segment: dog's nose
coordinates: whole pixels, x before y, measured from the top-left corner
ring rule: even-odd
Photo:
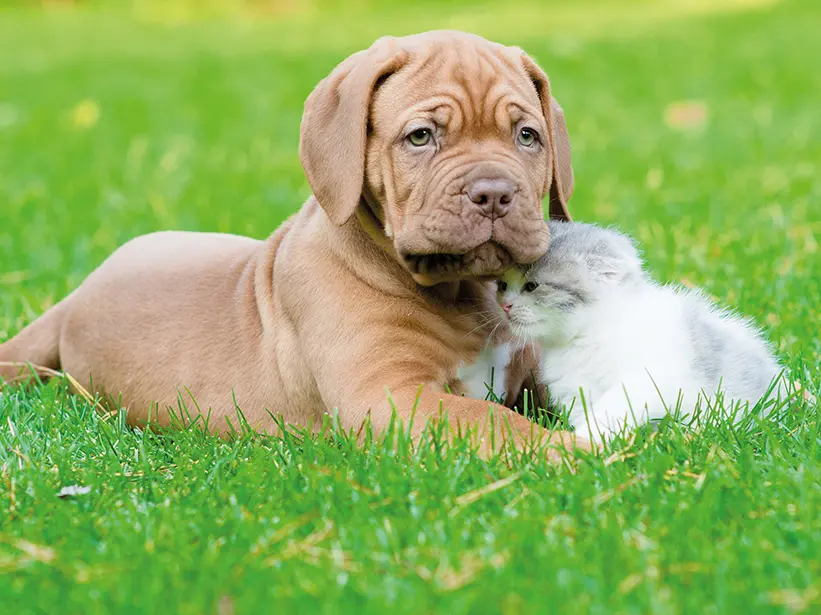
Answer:
[[[516,189],[514,182],[504,179],[480,179],[475,181],[467,188],[466,193],[469,199],[481,209],[485,215],[501,217],[507,212],[515,197]]]

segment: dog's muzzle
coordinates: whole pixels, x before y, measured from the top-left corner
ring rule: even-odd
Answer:
[[[438,253],[422,254],[405,253],[401,255],[403,264],[419,283],[431,284],[468,279],[495,279],[516,263],[508,251],[503,247],[493,242],[487,242],[463,254]]]

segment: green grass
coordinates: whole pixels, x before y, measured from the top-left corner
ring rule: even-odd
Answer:
[[[617,224],[640,239],[652,272],[661,280],[690,281],[765,325],[784,361],[806,388],[818,393],[821,308],[821,138],[819,10],[816,2],[625,1],[544,4],[534,1],[509,4],[429,3],[397,10],[392,3],[314,3],[314,9],[284,16],[213,1],[201,20],[153,1],[108,13],[98,7],[44,12],[19,7],[0,12],[0,339],[6,339],[78,284],[115,247],[137,234],[168,228],[233,232],[265,237],[309,194],[297,157],[298,128],[303,99],[340,59],[381,35],[456,26],[524,47],[544,65],[568,117],[577,186],[571,207],[577,219]],[[7,389],[0,401],[0,607],[4,612],[335,613],[816,613],[821,607],[821,427],[816,406],[794,406],[781,425],[764,424],[747,431],[716,424],[691,438],[674,424],[620,445],[617,453],[582,458],[573,470],[522,457],[481,461],[461,447],[408,450],[405,439],[356,447],[343,437],[264,439],[246,434],[226,443],[194,431],[155,434],[126,428],[121,416],[105,420],[57,381],[27,392]],[[682,100],[705,116],[689,128],[668,119]],[[90,486],[88,494],[59,500],[61,486]]]

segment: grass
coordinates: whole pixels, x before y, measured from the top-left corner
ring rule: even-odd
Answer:
[[[617,224],[639,238],[656,278],[696,284],[765,325],[781,356],[805,388],[818,393],[821,307],[821,119],[818,108],[821,9],[812,1],[585,2],[581,3],[441,4],[395,8],[392,3],[317,3],[302,11],[275,14],[278,3],[208,2],[212,12],[192,18],[189,3],[141,2],[137,7],[34,10],[20,2],[0,13],[0,339],[6,339],[80,282],[116,246],[138,234],[169,227],[267,236],[308,194],[296,148],[302,102],[315,83],[346,55],[384,34],[456,26],[524,47],[547,69],[570,126],[577,186],[571,210],[580,219]],[[7,389],[0,399],[0,605],[9,613],[173,612],[180,613],[318,612],[401,613],[816,613],[821,606],[821,456],[817,407],[793,406],[781,425],[766,423],[747,430],[714,424],[693,438],[673,423],[619,444],[607,454],[556,467],[525,457],[480,461],[462,446],[409,448],[403,436],[358,447],[344,437],[264,439],[246,433],[224,442],[195,431],[156,433],[127,429],[121,415],[104,419],[59,381],[28,391]],[[71,484],[90,487],[87,493],[59,499],[58,490]]]

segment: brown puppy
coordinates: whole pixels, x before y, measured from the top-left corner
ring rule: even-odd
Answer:
[[[0,362],[26,362],[66,372],[126,406],[131,423],[144,422],[155,407],[160,424],[169,422],[168,410],[181,401],[210,415],[213,428],[223,432],[237,405],[253,428],[275,433],[269,411],[294,424],[319,426],[323,414],[337,410],[341,427],[358,429],[369,414],[377,430],[387,426],[393,406],[404,421],[416,406],[416,432],[444,406],[452,423],[481,427],[486,452],[509,436],[501,423],[510,423],[517,446],[531,436],[545,442],[547,434],[513,411],[498,406],[492,434],[487,425],[489,403],[458,396],[457,368],[475,357],[487,338],[481,306],[489,297],[481,279],[496,276],[513,263],[532,263],[546,251],[549,239],[541,202],[550,193],[550,215],[567,217],[566,203],[573,186],[569,145],[562,112],[551,96],[547,76],[520,50],[499,45],[466,33],[440,31],[402,38],[385,38],[342,62],[308,97],[301,129],[300,156],[314,195],[265,242],[236,236],[200,233],[162,232],[139,237],[122,246],[66,298],[0,348]],[[21,377],[19,368],[5,367],[0,372],[7,381]],[[570,443],[570,434],[554,434],[554,442]]]

